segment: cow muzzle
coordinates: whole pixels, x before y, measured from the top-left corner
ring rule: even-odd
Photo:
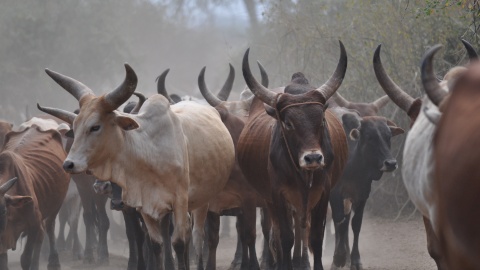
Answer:
[[[119,199],[111,199],[111,210],[115,210],[120,211],[124,209],[125,205],[123,201]]]
[[[299,163],[299,164],[302,169],[310,170],[314,170],[325,167],[324,158],[322,152],[319,150],[308,150],[310,151],[306,151],[300,156]]]
[[[396,159],[388,159],[386,160],[385,160],[383,165],[380,171],[385,172],[391,172],[397,169],[397,163]]]
[[[84,172],[87,169],[86,166],[81,166],[80,164],[68,159],[64,161],[63,165],[63,169],[67,172],[72,174],[76,174]]]

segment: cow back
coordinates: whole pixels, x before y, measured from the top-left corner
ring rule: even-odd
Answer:
[[[26,194],[18,194],[21,195],[30,195],[37,201],[39,209],[43,218],[57,213],[66,194],[69,182],[69,176],[64,171],[62,167],[66,154],[62,146],[61,136],[57,131],[53,130],[42,131],[39,127],[34,126],[19,132],[13,131],[7,134],[5,140],[5,146],[1,157],[12,159],[11,165],[16,167],[16,172],[19,178],[17,185],[21,186],[25,185]],[[2,180],[9,180],[4,178],[2,174]]]

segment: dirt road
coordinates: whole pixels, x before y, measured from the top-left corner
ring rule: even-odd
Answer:
[[[417,217],[410,221],[402,221],[394,222],[390,220],[366,216],[362,228],[360,239],[360,251],[362,258],[363,265],[365,270],[378,270],[382,269],[399,270],[419,270],[436,269],[434,262],[429,256],[426,247],[426,239],[421,218]],[[87,269],[110,270],[126,269],[127,264],[128,248],[126,240],[118,242],[112,242],[109,247],[111,255],[109,266],[103,266],[97,265],[85,267],[80,261],[72,261],[71,256],[67,253],[61,253],[61,259],[62,269]],[[230,236],[222,236],[219,244],[217,256],[217,269],[222,270],[228,269],[234,253],[236,244],[236,236],[234,226],[234,222],[232,219],[231,223]],[[9,253],[10,270],[15,270],[20,269],[19,258],[19,251]],[[329,248],[325,252],[323,261],[325,269],[330,269],[333,251]],[[259,226],[257,229],[257,252],[259,256],[261,252],[263,237]],[[46,262],[41,262],[41,269],[46,269]],[[18,245],[20,250],[22,245]]]

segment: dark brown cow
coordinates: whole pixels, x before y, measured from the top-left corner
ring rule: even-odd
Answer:
[[[314,255],[314,269],[323,269],[321,258],[325,220],[330,190],[336,183],[340,176],[347,158],[347,148],[345,134],[339,120],[326,109],[325,103],[340,86],[346,71],[347,57],[344,45],[340,41],[341,55],[336,71],[326,83],[318,89],[313,88],[301,73],[294,74],[292,82],[284,89],[285,93],[276,93],[264,87],[256,81],[251,72],[248,61],[248,49],[244,56],[242,70],[248,86],[256,96],[252,103],[248,120],[238,142],[238,159],[242,170],[250,183],[266,201],[269,214],[272,218],[272,233],[271,246],[275,249],[276,269],[292,269],[291,250],[294,241],[289,210],[289,205],[293,206],[300,215],[303,229],[311,222],[309,243]]]
[[[0,155],[0,180],[1,186],[0,211],[0,269],[8,269],[7,249],[16,249],[16,242],[22,233],[28,238],[21,259],[22,269],[38,269],[40,251],[45,231],[48,236],[50,244],[49,269],[60,269],[59,261],[55,243],[54,230],[56,216],[66,195],[70,177],[63,171],[62,166],[66,154],[63,148],[60,132],[33,123],[30,127],[24,127],[20,130],[9,132],[5,137],[4,148]],[[15,177],[19,180],[6,181]]]
[[[397,162],[390,150],[391,138],[404,132],[404,131],[385,118],[378,116],[361,116],[354,111],[343,108],[335,108],[335,113],[342,121],[348,142],[349,154],[348,161],[340,180],[331,192],[330,203],[332,210],[332,218],[335,224],[335,250],[332,269],[345,266],[350,250],[348,238],[348,229],[351,213],[353,211],[352,227],[354,238],[351,256],[351,269],[360,270],[362,266],[359,249],[359,237],[363,216],[363,211],[371,190],[372,180],[380,180],[384,172],[393,172],[397,167]]]
[[[443,113],[438,123],[433,142],[434,176],[435,210],[434,228],[449,269],[480,269],[480,236],[479,232],[480,224],[480,211],[476,203],[480,186],[480,169],[478,165],[480,158],[479,143],[480,119],[477,115],[480,108],[480,63],[476,61],[468,65],[468,70],[452,85],[448,99],[438,85],[430,84],[430,87],[425,89],[429,96],[437,97],[434,102],[439,105],[439,110]]]

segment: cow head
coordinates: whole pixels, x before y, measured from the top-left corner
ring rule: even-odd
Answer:
[[[38,106],[40,110],[53,115],[69,123],[73,124],[73,130],[75,135],[75,139],[68,155],[63,165],[65,170],[70,173],[80,173],[86,171],[88,167],[94,170],[102,166],[110,159],[109,153],[114,153],[118,151],[118,142],[124,140],[123,131],[135,129],[139,127],[138,123],[129,115],[115,111],[119,106],[129,99],[134,92],[137,84],[137,76],[131,67],[125,63],[126,75],[124,82],[113,91],[105,95],[97,97],[93,93],[93,91],[83,84],[71,78],[53,71],[46,70],[47,74],[79,101],[80,106],[80,110],[78,115],[58,109],[50,108],[43,108]]]
[[[7,225],[8,217],[11,211],[17,211],[15,210],[29,203],[32,202],[32,197],[26,196],[10,195],[6,194],[13,186],[17,181],[17,176],[5,182],[1,187],[0,185],[0,235],[5,231]]]
[[[333,159],[333,153],[331,147],[327,124],[325,118],[326,102],[340,86],[343,80],[347,66],[347,57],[345,49],[340,41],[341,53],[340,60],[334,73],[324,85],[317,89],[311,87],[301,73],[295,73],[292,79],[292,83],[285,88],[285,93],[279,94],[270,90],[259,83],[253,76],[250,69],[248,59],[249,50],[244,54],[242,69],[245,80],[254,95],[266,104],[266,112],[277,120],[277,124],[276,129],[280,131],[279,140],[285,140],[282,145],[286,142],[286,147],[292,160],[299,169],[304,170],[314,170],[322,168],[330,164]]]
[[[351,102],[346,99],[338,93],[335,93],[329,101],[329,105],[338,106],[350,109],[350,110],[354,110],[358,112],[360,116],[364,117],[365,116],[373,116],[377,115],[380,110],[387,105],[390,99],[387,95],[379,98],[373,102],[369,103],[361,103]]]
[[[383,117],[375,116],[369,116],[361,118],[351,113],[347,113],[342,116],[343,126],[348,138],[349,146],[349,157],[359,159],[362,165],[359,169],[364,170],[368,170],[369,174],[369,179],[374,180],[379,180],[384,172],[393,172],[397,167],[397,160],[392,156],[391,149],[391,138],[397,135],[404,133],[404,130],[398,127],[392,122]]]

